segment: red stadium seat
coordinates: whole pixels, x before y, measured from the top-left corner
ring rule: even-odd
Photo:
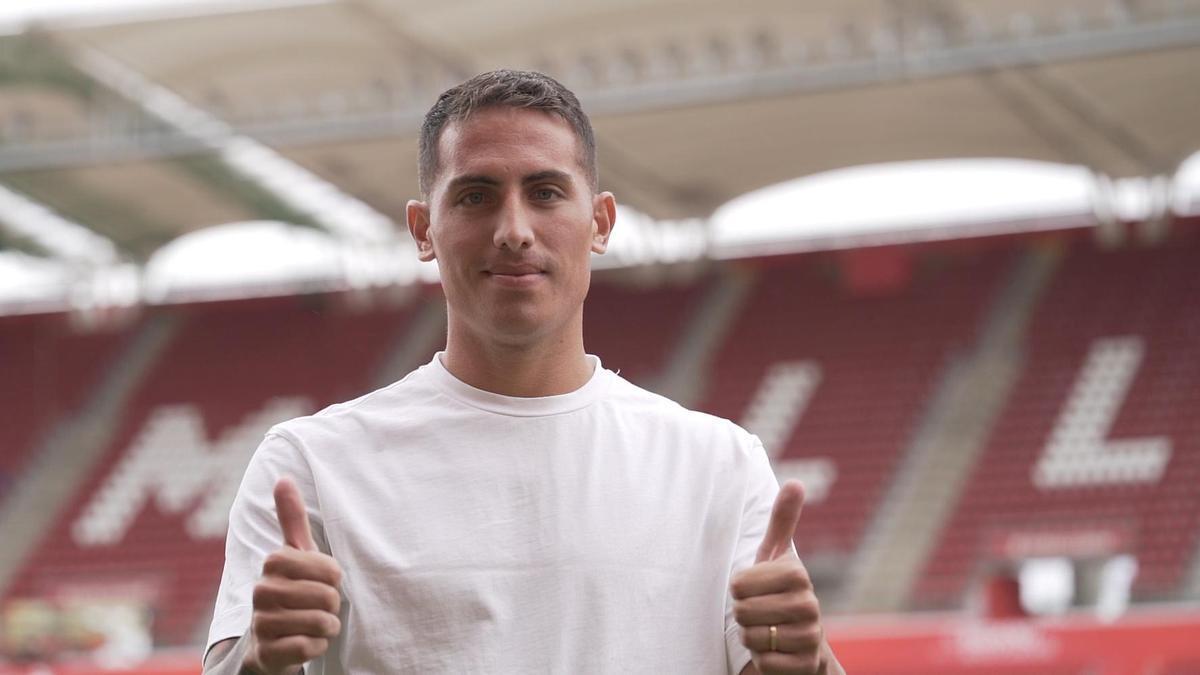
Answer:
[[[686,322],[703,298],[709,284],[702,282],[679,285],[662,285],[646,287],[619,285],[598,278],[592,285],[585,305],[584,334],[588,351],[599,356],[605,367],[642,386],[650,385],[652,379],[661,375],[669,360],[671,353],[686,327]]]
[[[133,334],[134,328],[96,332],[82,332],[73,329],[66,314],[7,317],[0,321],[0,352],[3,362],[3,374],[0,378],[0,409],[4,409],[4,423],[0,427],[0,496],[4,493],[6,485],[17,476],[38,442],[54,423],[77,411],[120,349]]]
[[[766,270],[716,359],[704,409],[746,424],[761,436],[775,458],[777,473],[790,475],[792,466],[809,479],[809,497],[796,539],[801,555],[824,554],[843,561],[855,552],[863,532],[890,481],[923,410],[951,356],[972,344],[999,282],[1013,258],[1005,251],[948,257],[928,256],[907,285],[886,294],[854,295],[832,274],[826,258],[816,256]],[[788,407],[804,407],[785,428],[753,428],[754,408],[789,387],[777,379],[790,363],[795,387],[809,379],[807,405],[796,396],[779,414],[789,414]],[[761,388],[772,379],[779,389],[755,404]]]
[[[1135,599],[1167,598],[1182,583],[1200,528],[1200,418],[1196,415],[1200,383],[1200,242],[1193,238],[1159,248],[1102,252],[1088,247],[1069,253],[1043,297],[1029,329],[1025,367],[950,520],[914,591],[917,607],[955,606],[989,559],[1016,554],[1086,556],[1133,553],[1140,567],[1133,588]]]
[[[183,321],[180,331],[136,392],[103,461],[75,495],[38,550],[30,556],[8,591],[8,597],[119,593],[144,596],[155,610],[154,637],[162,644],[190,644],[198,626],[206,624],[222,568],[227,511],[244,466],[269,424],[365,393],[387,353],[406,330],[412,311],[351,312],[328,307],[324,299],[293,298],[158,310],[179,312]]]

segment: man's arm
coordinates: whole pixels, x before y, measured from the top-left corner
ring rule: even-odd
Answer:
[[[251,596],[252,609],[249,627],[241,638],[221,640],[213,645],[205,659],[204,672],[222,675],[300,675],[304,664],[324,654],[341,629],[339,617],[341,570],[333,558],[319,550],[313,538],[303,500],[294,482],[284,477],[276,483],[274,490],[275,511],[284,546],[267,555]]]
[[[791,548],[804,501],[804,487],[797,481],[790,481],[781,487],[774,502],[769,521],[753,565],[735,575],[731,582],[734,618],[740,626],[742,644],[751,651],[752,661],[742,669],[741,675],[845,675],[826,639],[821,621],[820,605],[807,570]]]
[[[226,639],[214,644],[205,656],[203,668],[203,675],[253,675],[248,671],[243,669],[243,663],[249,640],[243,637]]]
[[[210,632],[211,645],[204,659],[206,669],[220,668],[214,672],[271,675],[296,675],[305,663],[323,654],[340,631],[340,568],[328,552],[320,516],[311,469],[297,444],[281,433],[268,433],[250,460],[230,511],[225,563]]]
[[[216,642],[205,656],[202,675],[261,675],[260,671],[248,667],[246,658],[252,643],[252,635],[248,634],[238,638],[230,638]],[[305,669],[301,667],[298,671],[298,675],[303,675]]]

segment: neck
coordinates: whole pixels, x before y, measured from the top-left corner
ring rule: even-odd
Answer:
[[[458,379],[478,389],[512,397],[542,397],[569,393],[582,387],[592,377],[592,368],[587,359],[583,344],[581,323],[565,335],[522,343],[503,343],[493,340],[483,340],[466,328],[451,321],[448,327],[446,354],[444,360],[444,367]]]

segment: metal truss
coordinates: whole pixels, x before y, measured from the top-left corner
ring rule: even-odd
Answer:
[[[1015,20],[1000,31],[975,25],[954,33],[932,22],[913,32],[852,30],[854,34],[872,36],[857,42],[837,38],[815,49],[769,32],[709,42],[689,51],[661,44],[641,50],[624,49],[604,59],[589,54],[559,62],[530,61],[553,73],[569,76],[592,115],[627,114],[685,105],[703,105],[772,96],[791,95],[1033,66],[1146,51],[1200,46],[1200,15],[1192,12],[1145,21],[1117,15],[1105,26],[1081,26],[1068,19],[1051,28]],[[231,113],[223,117],[237,132],[278,148],[415,134],[425,107],[395,101],[427,101],[430,96],[403,96],[376,96],[374,105],[330,106],[328,95],[289,113],[247,116]],[[212,150],[203,140],[157,125],[131,126],[126,119],[114,124],[99,123],[90,135],[52,140],[11,138],[0,143],[0,171],[60,168],[126,160],[186,155]],[[413,77],[426,82],[437,78]],[[821,60],[808,56],[823,53]]]

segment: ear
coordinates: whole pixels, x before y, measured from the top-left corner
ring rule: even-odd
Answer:
[[[406,216],[408,228],[418,248],[418,256],[420,261],[429,262],[436,258],[432,240],[430,236],[430,211],[427,203],[416,200],[408,200],[406,207]]]
[[[608,241],[615,223],[616,215],[616,205],[615,198],[611,192],[600,192],[593,197],[593,219],[591,251],[598,254],[603,254],[607,249]]]

